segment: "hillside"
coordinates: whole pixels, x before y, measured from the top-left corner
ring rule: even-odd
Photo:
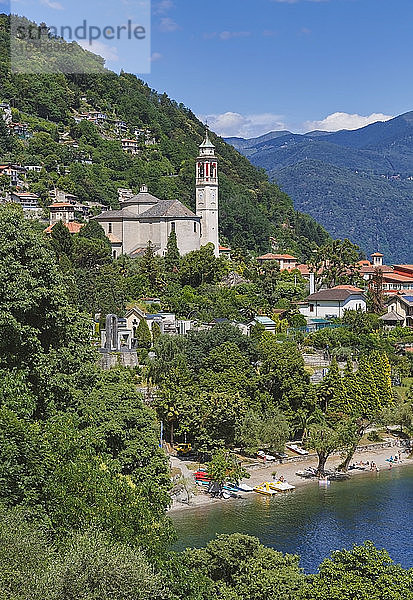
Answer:
[[[307,212],[321,223],[333,236],[348,237],[368,252],[379,249],[386,253],[386,259],[390,262],[413,262],[412,232],[413,212],[413,183],[410,179],[413,175],[413,111],[383,123],[375,123],[357,130],[331,133],[313,132],[303,135],[288,133],[278,137],[277,132],[252,140],[234,140],[234,145],[256,165],[265,169],[273,181],[277,181],[281,188],[293,198],[296,209]]]
[[[32,173],[30,189],[40,195],[46,207],[49,190],[56,186],[77,195],[81,201],[96,201],[117,208],[117,188],[137,188],[145,182],[154,194],[167,199],[177,197],[194,209],[195,161],[205,127],[188,108],[151,89],[137,77],[122,72],[119,76],[109,71],[90,75],[53,74],[49,75],[10,75],[8,68],[9,19],[3,14],[0,25],[0,101],[13,103],[13,121],[28,124],[30,132],[26,139],[9,138],[0,132],[0,159],[4,162],[44,166],[42,173]],[[269,180],[264,172],[258,169],[219,137],[212,135],[220,161],[221,240],[236,248],[260,252],[268,249],[271,235],[277,238],[280,250],[291,251],[306,259],[314,245],[325,242],[329,235],[310,218],[295,211],[291,199]],[[139,149],[135,157],[122,151],[121,138],[138,137]],[[100,127],[80,116],[91,111],[102,111],[107,119]],[[90,60],[90,54],[79,48],[75,60]],[[117,131],[114,123],[122,127],[122,131]]]

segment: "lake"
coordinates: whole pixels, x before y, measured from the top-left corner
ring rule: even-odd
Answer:
[[[387,549],[393,559],[407,569],[413,566],[413,465],[374,473],[353,476],[350,481],[334,482],[327,488],[312,483],[301,487],[290,493],[268,498],[252,492],[247,498],[232,500],[209,506],[185,510],[171,515],[179,537],[174,549],[180,550],[186,547],[203,547],[217,534],[240,532],[258,537],[262,543],[284,553],[292,553],[301,555],[301,565],[307,573],[316,572],[319,563],[335,549],[350,548],[354,544],[361,544],[367,539],[372,540],[378,547]]]

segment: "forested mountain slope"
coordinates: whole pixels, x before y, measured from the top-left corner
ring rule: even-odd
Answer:
[[[277,182],[293,199],[297,209],[307,212],[325,226],[332,236],[348,237],[368,252],[379,249],[386,253],[386,259],[390,262],[413,262],[412,228],[413,212],[413,111],[386,122],[375,123],[357,130],[328,133],[322,136],[317,132],[301,135],[287,133],[281,136],[275,136],[276,132],[250,141],[231,139],[232,143],[256,165],[265,169],[272,180]]]
[[[9,20],[4,14],[0,19],[0,101],[10,102],[13,108],[13,120],[29,124],[31,136],[28,140],[9,139],[0,120],[0,160],[21,164],[43,165],[46,169],[41,173],[32,175],[31,189],[40,195],[46,206],[49,190],[56,186],[77,195],[81,201],[97,201],[113,207],[117,206],[117,187],[137,189],[143,183],[148,184],[152,193],[163,198],[178,198],[194,209],[195,161],[205,128],[190,110],[172,100],[165,94],[158,94],[135,76],[121,72],[119,76],[109,71],[91,75],[10,75],[8,62]],[[278,239],[280,250],[296,252],[304,259],[310,254],[312,246],[326,241],[329,235],[309,217],[296,212],[289,197],[270,181],[264,171],[258,169],[219,137],[212,135],[220,161],[221,239],[236,248],[263,251],[269,249],[269,239],[272,235]],[[108,123],[99,128],[87,120],[76,122],[74,117],[91,110],[104,112],[110,122],[124,122],[123,136],[133,136],[137,130],[143,135],[138,156],[127,155],[122,149],[121,138]],[[79,48],[75,60],[90,60],[90,54]]]

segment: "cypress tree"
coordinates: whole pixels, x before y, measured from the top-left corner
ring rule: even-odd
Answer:
[[[167,250],[165,256],[165,265],[167,271],[172,272],[179,267],[180,257],[180,253],[178,248],[177,241],[176,233],[172,230],[168,239],[167,246]]]
[[[51,234],[52,245],[54,250],[59,257],[65,255],[70,258],[72,254],[73,246],[73,241],[71,235],[66,227],[62,221],[58,221],[52,229]]]
[[[136,331],[136,335],[137,343],[138,348],[150,349],[152,344],[152,338],[150,330],[148,325],[145,319],[141,319]]]
[[[338,392],[341,391],[342,384],[341,377],[336,357],[333,357],[330,367],[327,374],[322,382],[319,387],[319,395],[321,403],[322,409],[326,411],[330,409],[330,405],[332,401],[337,395]],[[335,409],[339,407],[334,406]]]
[[[161,329],[158,323],[156,322],[155,321],[152,325],[152,336],[153,344],[154,346],[161,335]]]

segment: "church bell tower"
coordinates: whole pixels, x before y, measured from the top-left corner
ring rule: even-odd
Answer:
[[[200,146],[200,150],[196,166],[196,214],[202,218],[201,223],[201,246],[210,243],[214,243],[214,252],[217,257],[219,256],[218,208],[218,165],[214,147],[209,138],[207,130],[204,142]]]

